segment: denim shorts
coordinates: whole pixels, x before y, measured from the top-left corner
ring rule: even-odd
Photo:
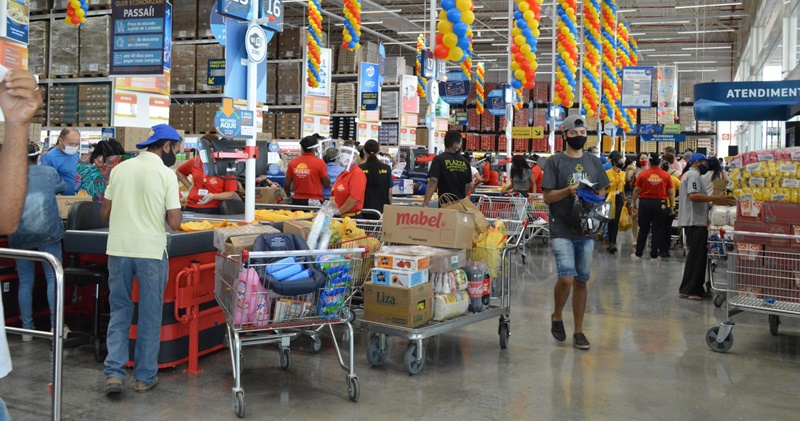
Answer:
[[[577,280],[583,282],[588,282],[590,278],[590,268],[594,246],[594,239],[587,239],[575,240],[560,238],[552,238],[551,245],[556,261],[557,273],[558,278],[573,277]]]

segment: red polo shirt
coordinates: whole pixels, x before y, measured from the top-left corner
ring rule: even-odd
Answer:
[[[207,190],[209,194],[217,194],[227,192],[233,192],[237,191],[238,186],[235,178],[225,179],[215,176],[211,177],[206,176],[203,171],[201,162],[199,156],[187,161],[178,168],[178,172],[187,177],[191,175],[193,180],[193,185],[186,202],[187,207],[208,209],[220,207],[220,201],[214,200],[202,205],[198,203],[204,196],[200,194],[200,190]]]
[[[641,172],[636,180],[635,185],[641,189],[640,191],[639,198],[667,200],[667,190],[674,188],[671,177],[668,173],[657,167],[651,167]]]
[[[286,174],[286,178],[293,180],[294,190],[294,198],[304,200],[315,199],[323,202],[322,186],[321,180],[328,176],[326,163],[313,153],[304,153],[290,162]]]
[[[357,166],[352,166],[350,170],[339,174],[331,190],[331,193],[337,206],[341,207],[346,202],[348,198],[354,198],[358,203],[346,213],[353,213],[360,212],[363,208],[366,185],[366,176],[361,168]]]

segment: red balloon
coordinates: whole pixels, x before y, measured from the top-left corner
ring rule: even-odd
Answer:
[[[443,38],[444,34],[440,33],[438,33],[436,37],[436,44],[439,45],[443,44]]]
[[[76,16],[74,11],[70,6],[67,11],[67,15],[70,17]]]
[[[518,53],[517,55],[516,53],[514,57],[516,61],[520,63],[524,61],[525,61],[525,55],[521,53]]]
[[[528,89],[533,89],[535,85],[535,82],[533,80],[529,80],[525,85],[525,88]]]
[[[535,76],[535,71],[531,70],[527,70],[529,71],[526,71],[526,77],[528,80],[532,80]]]
[[[526,61],[523,61],[521,64],[521,68],[527,73],[531,68],[531,66],[530,62]]]
[[[442,44],[437,44],[434,50],[434,54],[437,58],[442,59],[446,59],[449,54],[449,50],[446,46]]]
[[[76,16],[70,17],[73,24],[77,25],[81,23],[80,17]]]
[[[511,50],[512,54],[516,56],[516,55],[520,53],[520,47],[515,44],[514,43],[511,47]]]

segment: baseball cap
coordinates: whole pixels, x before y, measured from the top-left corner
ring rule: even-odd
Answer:
[[[562,131],[566,131],[578,127],[585,127],[585,120],[583,116],[579,115],[571,115],[566,118],[563,122],[561,128],[562,126]]]
[[[700,160],[704,160],[708,161],[708,157],[704,154],[700,153],[695,153],[690,157],[689,161],[689,165],[693,165],[696,161]]]
[[[300,142],[301,148],[305,151],[309,151],[315,147],[318,143],[318,135],[314,134],[316,135],[312,135],[304,137]]]
[[[181,142],[182,140],[177,131],[172,127],[166,124],[160,124],[152,127],[149,138],[143,142],[136,145],[137,149],[144,149],[148,146],[161,140],[164,139],[176,142]]]

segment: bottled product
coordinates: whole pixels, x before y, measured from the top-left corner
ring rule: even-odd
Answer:
[[[259,276],[255,269],[248,267],[242,269],[239,276],[236,294],[235,323],[241,325],[250,322],[251,316],[255,307],[257,296],[257,286],[261,286]]]
[[[478,265],[478,266],[483,273],[483,289],[482,302],[484,306],[489,306],[492,290],[492,280],[490,274],[489,268],[483,260],[481,260]]]
[[[468,287],[467,291],[470,299],[469,311],[476,313],[484,311],[484,305],[482,300],[483,290],[484,273],[475,261],[470,261],[466,270],[468,278]]]

